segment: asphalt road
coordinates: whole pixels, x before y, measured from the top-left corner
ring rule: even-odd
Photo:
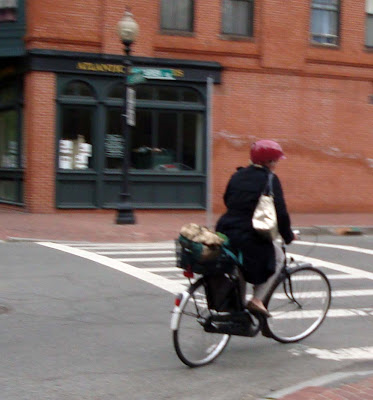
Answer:
[[[328,318],[317,332],[299,344],[283,345],[260,335],[254,339],[234,337],[222,355],[212,364],[202,368],[190,369],[181,363],[173,350],[169,325],[175,291],[187,283],[180,271],[174,269],[174,255],[171,242],[152,245],[99,245],[75,244],[1,243],[0,274],[0,370],[1,400],[84,400],[112,400],[219,399],[240,400],[269,398],[283,388],[339,371],[359,370],[373,370],[373,340],[371,335],[373,319],[373,236],[302,237],[303,242],[289,246],[289,252],[300,255],[305,260],[312,258],[331,263],[332,268],[322,268],[330,277],[334,293],[339,294],[333,299],[332,310],[340,310]],[[362,277],[363,271],[370,273]]]

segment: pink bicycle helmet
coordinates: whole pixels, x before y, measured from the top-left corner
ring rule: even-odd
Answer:
[[[270,161],[277,161],[280,159],[284,159],[286,158],[280,145],[276,142],[272,140],[260,140],[252,144],[251,149],[251,159],[254,164],[263,164]]]

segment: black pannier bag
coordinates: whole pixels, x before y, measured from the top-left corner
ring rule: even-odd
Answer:
[[[207,300],[209,308],[215,310],[219,312],[231,312],[236,310],[236,295],[234,291],[234,284],[230,278],[225,274],[219,274],[217,275],[211,275],[206,278],[206,290]]]

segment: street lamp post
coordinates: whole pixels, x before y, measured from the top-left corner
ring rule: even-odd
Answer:
[[[117,215],[116,224],[134,224],[135,220],[128,187],[129,159],[129,152],[128,137],[129,129],[127,117],[128,111],[128,76],[130,72],[130,68],[132,64],[130,58],[131,45],[134,41],[138,33],[138,25],[134,19],[132,13],[127,9],[124,16],[118,23],[118,34],[124,46],[125,56],[123,57],[124,75],[124,89],[121,119],[123,146],[122,185],[119,202],[117,208]]]

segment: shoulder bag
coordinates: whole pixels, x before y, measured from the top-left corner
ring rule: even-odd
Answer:
[[[273,184],[272,186],[273,177],[273,173],[270,172],[268,176],[268,182],[260,196],[256,207],[253,215],[252,222],[253,228],[263,237],[271,241],[272,241],[277,237],[278,233],[277,215],[274,203]]]

